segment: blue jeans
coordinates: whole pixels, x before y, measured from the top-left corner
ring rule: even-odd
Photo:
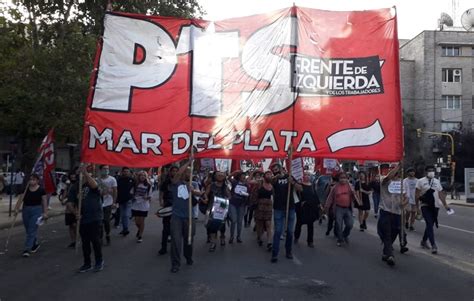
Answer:
[[[281,235],[282,235],[286,217],[286,210],[274,210],[274,232],[272,250],[272,257],[277,257],[279,252]],[[295,222],[296,217],[294,209],[290,209],[288,217],[288,225],[286,231],[286,240],[285,245],[286,253],[289,254],[291,253],[292,249],[293,234]]]
[[[123,204],[122,202],[120,205],[120,215],[122,226],[122,230],[124,231],[128,231],[128,227],[131,214],[131,208],[132,202],[131,200]]]
[[[336,206],[335,209],[335,227],[337,239],[341,242],[344,238],[347,238],[350,234],[354,222],[353,220],[351,208],[344,208]],[[344,230],[342,230],[343,224],[344,222]]]
[[[235,229],[237,225],[237,238],[241,238],[242,227],[244,214],[245,214],[245,209],[246,209],[245,205],[237,206],[230,204],[229,211],[231,222],[230,237],[234,239]]]
[[[25,250],[29,252],[37,242],[37,235],[38,225],[36,224],[37,220],[42,214],[43,209],[41,205],[37,206],[24,206],[22,210],[22,216],[23,222],[26,232]]]
[[[379,210],[380,196],[380,194],[374,192],[372,196],[373,197],[374,211],[375,214],[378,214]]]

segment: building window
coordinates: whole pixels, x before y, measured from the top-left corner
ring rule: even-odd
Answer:
[[[457,95],[443,95],[443,99],[445,102],[445,109],[461,109],[461,96]]]
[[[462,80],[461,76],[462,74],[462,69],[455,69],[447,68],[443,68],[442,71],[442,81],[445,82],[461,82]]]
[[[453,46],[443,46],[442,49],[442,56],[460,56],[461,53],[460,48],[461,47]]]
[[[461,122],[442,122],[441,127],[442,132],[450,132],[454,130],[459,130],[461,127]]]

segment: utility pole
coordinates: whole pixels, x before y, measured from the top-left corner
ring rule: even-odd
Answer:
[[[448,133],[438,132],[425,131],[420,128],[419,128],[415,131],[417,131],[417,137],[420,138],[422,134],[426,134],[449,137],[451,144],[451,153],[448,157],[448,163],[450,163],[451,171],[451,187],[454,187],[454,183],[455,171],[456,163],[454,159],[455,148],[454,143],[454,139],[452,135]]]

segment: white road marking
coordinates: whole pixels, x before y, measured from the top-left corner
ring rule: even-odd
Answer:
[[[442,224],[439,224],[440,227],[448,228],[451,229],[467,233],[472,234],[474,234],[474,231],[467,230],[463,229],[450,226]],[[423,220],[420,222],[425,223],[425,221]]]
[[[446,225],[440,224],[439,225],[439,226],[455,230],[471,234],[474,234],[474,231],[471,231],[467,230],[454,227]]]
[[[302,263],[294,254],[293,256],[293,262],[298,265],[302,265]]]

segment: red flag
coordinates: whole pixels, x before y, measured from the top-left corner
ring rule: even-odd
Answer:
[[[47,193],[51,193],[55,192],[56,188],[53,173],[55,166],[54,138],[54,129],[51,129],[48,134],[43,140],[38,150],[39,154],[38,159],[32,172],[37,172],[42,179],[44,188]]]
[[[290,144],[294,149],[293,157],[307,157],[393,161],[401,160],[403,147],[397,27],[395,9],[360,11],[331,11],[294,7],[264,14],[213,22],[206,21],[120,13],[107,13],[104,22],[104,37],[98,48],[85,117],[82,154],[83,161],[122,166],[146,167],[165,164],[188,157],[190,146],[196,146],[195,158],[261,159],[286,157]]]

